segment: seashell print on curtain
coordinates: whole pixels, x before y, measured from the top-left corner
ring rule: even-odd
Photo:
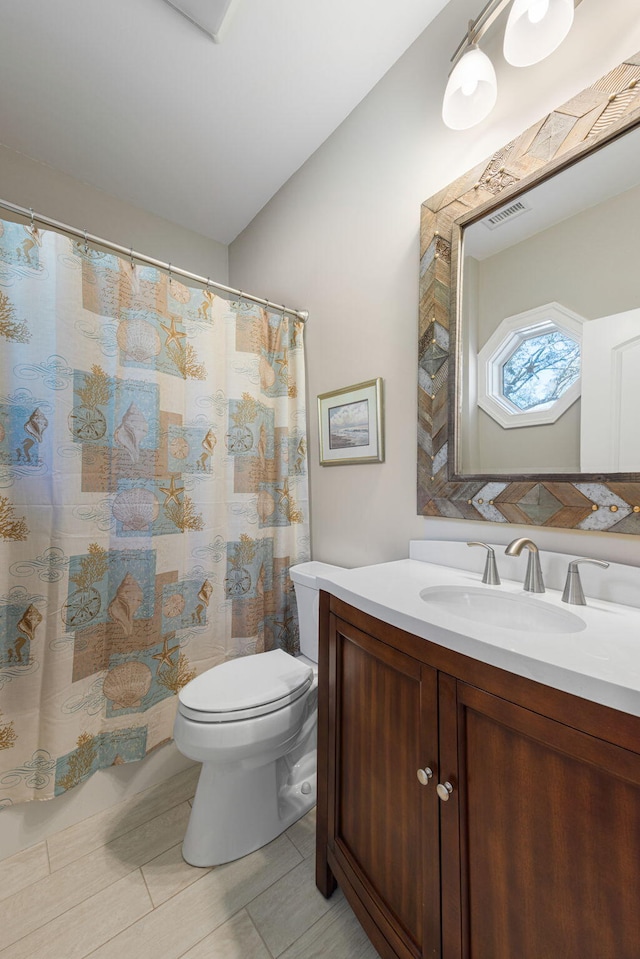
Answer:
[[[297,652],[299,630],[288,566],[309,558],[306,421],[302,322],[175,281],[161,272],[59,235],[6,220],[0,222],[0,807],[59,795],[106,766],[137,760],[171,737],[178,690],[195,675],[229,658],[278,647]]]

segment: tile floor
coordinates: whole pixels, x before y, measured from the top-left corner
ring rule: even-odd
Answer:
[[[314,887],[315,810],[266,847],[238,861],[210,869],[189,867],[181,858],[180,845],[186,826],[199,770],[197,766],[106,811],[69,828],[0,863],[0,959],[85,959],[320,959],[379,959],[339,890],[327,901]]]

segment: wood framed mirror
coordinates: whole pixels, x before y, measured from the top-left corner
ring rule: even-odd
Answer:
[[[418,396],[418,514],[506,523],[640,534],[640,442],[636,457],[603,452],[612,414],[602,412],[602,398],[610,398],[612,368],[623,370],[621,394],[640,379],[640,286],[629,271],[629,257],[612,256],[627,263],[624,276],[632,276],[623,294],[607,268],[596,272],[587,255],[608,244],[601,197],[590,198],[586,185],[599,177],[592,171],[628,137],[640,139],[640,53],[625,62],[423,204],[421,230]],[[579,371],[562,374],[574,384],[551,416],[534,416],[535,411],[555,407],[557,395],[516,398],[514,369],[532,362],[533,346],[538,362],[542,343],[555,351],[579,343]],[[572,248],[573,266],[562,266],[549,244],[552,230],[579,229],[587,212],[597,228],[597,239],[584,239],[582,261],[578,242],[561,240],[561,245]],[[513,249],[537,244],[536,271],[546,256],[556,277],[547,283],[539,272],[525,282]],[[613,202],[628,208],[632,190],[640,203],[640,177],[625,184],[618,172],[602,175],[615,188]],[[508,218],[515,238],[505,254],[506,241],[483,241],[492,220],[501,224]],[[612,315],[625,316],[617,342],[602,356],[602,331],[612,328]],[[620,448],[628,451],[640,408],[629,402]],[[538,196],[549,191],[556,219],[536,222]],[[597,279],[598,297],[581,288],[580,275]],[[580,199],[573,209],[561,209],[559,198],[572,194]],[[505,288],[529,290],[519,307]],[[481,399],[492,389],[498,398],[495,414]],[[540,441],[546,434],[561,452],[556,459]],[[596,377],[583,376],[589,355]],[[570,174],[577,179],[571,189],[559,178]],[[639,220],[630,218],[629,229],[640,232]],[[639,150],[629,138],[626,145],[637,158]],[[618,417],[621,400],[609,405]],[[625,250],[637,259],[637,244]],[[499,261],[506,274],[495,273]],[[485,302],[478,290],[490,293]]]

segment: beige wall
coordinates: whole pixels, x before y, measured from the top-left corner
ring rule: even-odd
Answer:
[[[230,247],[230,282],[236,286],[263,290],[270,298],[311,311],[307,334],[313,553],[317,559],[354,566],[407,556],[408,539],[445,536],[456,539],[490,536],[507,543],[515,528],[420,518],[416,514],[416,395],[419,204],[439,189],[640,48],[640,25],[635,0],[611,0],[578,6],[573,31],[561,49],[544,63],[521,71],[508,67],[496,51],[499,97],[493,116],[473,130],[457,134],[443,127],[439,110],[451,56],[469,19],[479,12],[478,0],[454,0],[329,139],[288,182]],[[377,376],[384,377],[386,396],[386,462],[380,465],[319,467],[315,395]],[[633,558],[640,552],[640,544],[632,537],[536,532],[540,543]]]
[[[33,208],[36,212],[151,257],[213,280],[226,284],[228,279],[228,250],[226,246],[117,199],[91,186],[68,176],[43,163],[33,160],[0,144],[0,199],[27,208]]]

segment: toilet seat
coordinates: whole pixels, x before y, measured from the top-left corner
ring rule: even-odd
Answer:
[[[278,648],[270,652],[241,657],[221,664],[206,671],[187,684],[179,693],[179,713],[195,722],[208,723],[232,722],[253,718],[274,712],[294,702],[307,692],[313,681],[313,669]]]

